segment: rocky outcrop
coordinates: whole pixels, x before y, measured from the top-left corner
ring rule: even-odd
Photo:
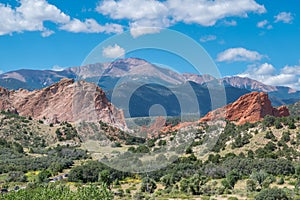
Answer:
[[[30,116],[35,119],[46,119],[47,122],[55,123],[65,121],[71,122],[80,121],[100,121],[121,127],[125,127],[125,122],[122,111],[114,107],[108,100],[103,90],[94,84],[83,81],[76,82],[72,79],[62,79],[61,81],[43,89],[39,90],[29,91],[22,89],[15,91],[9,91],[3,88],[0,88],[0,110],[14,109],[22,116]]]
[[[216,120],[220,119],[224,119],[235,122],[237,124],[243,124],[247,122],[253,123],[261,120],[267,115],[278,117],[289,116],[289,111],[286,106],[282,106],[278,108],[272,107],[271,102],[268,97],[268,94],[261,92],[253,92],[242,96],[236,101],[222,108],[217,109],[208,113],[207,115],[200,119],[200,122],[204,122]]]

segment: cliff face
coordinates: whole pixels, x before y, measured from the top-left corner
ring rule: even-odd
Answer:
[[[289,116],[289,111],[286,106],[282,106],[278,108],[273,108],[267,94],[262,92],[253,92],[242,96],[236,101],[222,108],[209,112],[207,115],[200,119],[200,122],[204,122],[219,119],[224,119],[235,122],[237,124],[243,124],[247,122],[253,123],[261,120],[267,115],[278,117]]]
[[[62,79],[61,81],[43,89],[39,90],[29,91],[25,90],[9,91],[3,88],[0,88],[0,110],[14,110],[22,116],[30,116],[36,119],[45,119],[52,123],[66,121],[70,122],[81,121],[102,121],[113,125],[125,127],[125,123],[122,111],[117,109],[109,102],[101,88],[91,83],[83,82],[85,81],[76,82],[72,79]]]

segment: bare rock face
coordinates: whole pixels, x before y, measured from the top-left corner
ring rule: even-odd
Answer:
[[[46,119],[47,122],[54,123],[65,121],[71,122],[80,121],[100,121],[121,127],[125,127],[125,122],[122,111],[114,107],[108,100],[102,89],[93,84],[82,81],[76,82],[72,79],[62,79],[61,81],[50,86],[40,90],[28,91],[23,89],[16,91],[9,91],[3,88],[0,88],[0,110],[14,109],[22,116],[30,116],[35,119]]]
[[[286,106],[282,106],[278,108],[273,108],[267,94],[262,92],[253,92],[242,96],[236,101],[222,108],[217,109],[208,113],[207,115],[200,119],[200,122],[205,122],[220,119],[224,119],[235,122],[235,123],[240,125],[248,122],[253,123],[261,120],[267,115],[278,117],[289,116],[289,111]]]

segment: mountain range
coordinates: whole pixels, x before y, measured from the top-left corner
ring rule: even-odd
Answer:
[[[184,112],[191,113],[198,113],[203,116],[215,108],[224,106],[235,101],[242,95],[255,91],[268,93],[273,106],[278,106],[286,104],[291,104],[300,101],[300,92],[288,87],[280,86],[270,86],[249,78],[235,76],[220,78],[218,79],[209,75],[187,74],[180,74],[170,69],[159,67],[142,59],[134,58],[127,58],[125,59],[120,59],[110,63],[99,63],[76,67],[67,68],[61,71],[43,70],[30,70],[24,69],[5,73],[0,75],[0,86],[10,89],[26,89],[30,91],[47,87],[59,81],[64,78],[69,78],[77,80],[83,80],[94,83],[100,86],[107,95],[108,100],[112,101],[115,106],[124,110],[125,117],[133,117],[150,116],[149,111],[153,105],[159,104],[163,106],[167,115],[174,116],[180,115],[183,111],[182,102],[178,101],[178,97],[184,99],[185,104],[192,105],[196,105],[193,101],[197,100],[197,105],[184,110]],[[226,100],[222,102],[216,102],[217,106],[211,105],[211,94],[221,94],[223,89]],[[152,115],[162,115],[160,110],[154,110]]]

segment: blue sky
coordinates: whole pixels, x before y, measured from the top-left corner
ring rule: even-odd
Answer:
[[[143,37],[148,34],[157,34],[159,29],[153,27],[168,28],[187,35],[203,46],[216,63],[222,76],[237,75],[253,78],[271,85],[286,85],[300,90],[300,2],[289,0],[255,0],[217,0],[213,1],[203,0],[108,0],[102,1],[66,0],[62,1],[52,0],[12,0],[4,1],[0,0],[0,71],[5,72],[22,68],[39,69],[56,69],[80,65],[92,49],[105,40],[117,34],[121,34],[125,31],[130,31],[133,37]],[[181,72],[192,71],[185,63],[156,52],[146,51],[133,53],[124,56],[137,56],[153,62],[174,67]],[[107,49],[106,56],[111,57],[122,55],[126,49],[116,44]],[[146,29],[140,27],[151,27]]]

